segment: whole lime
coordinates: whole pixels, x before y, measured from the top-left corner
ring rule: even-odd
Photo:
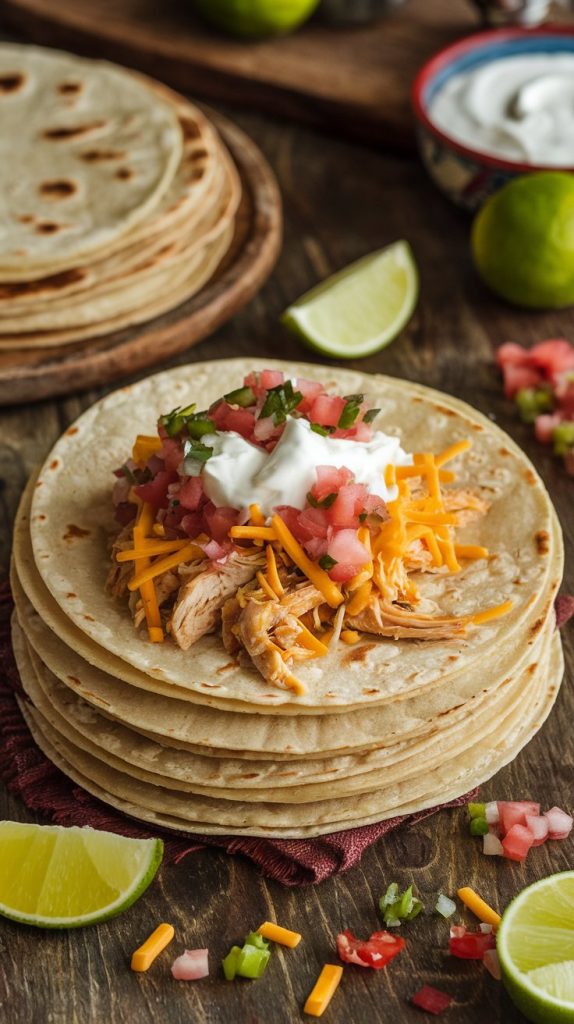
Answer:
[[[286,33],[296,28],[310,16],[318,5],[319,0],[195,0],[195,6],[204,18],[215,26],[235,35],[250,37],[261,37]]]
[[[492,290],[513,304],[533,308],[560,308],[574,304],[574,174],[549,171],[530,174],[513,179],[486,201],[474,220],[471,241],[475,266],[485,282]]]

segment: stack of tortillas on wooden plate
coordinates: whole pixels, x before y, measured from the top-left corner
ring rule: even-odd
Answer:
[[[197,292],[209,280],[230,247],[242,187],[232,159],[208,119],[190,102],[151,80],[108,63],[83,60],[62,52],[3,43],[0,47],[0,205],[0,349],[51,347],[98,336],[147,320],[173,308]]]
[[[135,818],[189,832],[289,837],[325,834],[431,807],[464,794],[513,759],[542,725],[556,698],[564,667],[553,607],[562,572],[562,542],[557,518],[543,485],[521,450],[490,421],[455,399],[407,382],[318,366],[271,364],[292,379],[319,380],[336,392],[365,395],[380,408],[377,427],[400,438],[405,450],[441,452],[467,438],[472,448],[451,462],[459,488],[476,488],[489,500],[489,514],[463,528],[464,544],[486,546],[489,558],[467,563],[452,576],[440,570],[417,582],[426,598],[450,615],[468,615],[507,601],[512,610],[449,639],[414,640],[366,633],[351,646],[335,641],[325,657],[296,664],[302,692],[273,686],[242,655],[232,656],[224,647],[219,626],[183,651],[168,637],[157,645],[136,629],[127,605],[106,590],[110,538],[117,535],[112,499],[113,471],[127,459],[136,433],[152,435],[158,415],[197,400],[206,406],[240,383],[247,367],[238,360],[177,368],[114,393],[85,413],[59,440],[25,494],[16,520],[12,581],[15,602],[14,649],[27,698],[21,709],[39,745],[62,770],[92,793]],[[259,371],[265,365],[254,359],[248,369]]]

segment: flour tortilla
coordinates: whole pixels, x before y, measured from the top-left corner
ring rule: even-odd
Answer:
[[[196,399],[206,405],[241,380],[246,368],[244,359],[186,366],[160,374],[108,396],[82,416],[54,447],[41,471],[33,500],[31,526],[34,557],[41,577],[66,616],[100,646],[147,675],[198,694],[210,687],[210,696],[238,701],[262,709],[330,708],[380,703],[410,696],[475,666],[490,652],[512,644],[539,593],[548,589],[550,566],[560,564],[562,555],[553,548],[553,513],[549,497],[530,463],[504,433],[475,411],[431,389],[392,379],[308,365],[270,363],[292,375],[324,380],[328,388],[343,393],[365,392],[382,411],[375,425],[399,435],[407,450],[441,450],[463,437],[471,436],[474,448],[453,463],[460,485],[480,486],[494,503],[487,517],[460,532],[463,540],[486,545],[494,553],[489,561],[470,562],[458,576],[426,575],[421,581],[421,593],[436,600],[447,614],[467,614],[511,599],[514,607],[509,615],[469,631],[467,639],[445,643],[373,640],[303,665],[298,672],[307,689],[302,697],[267,685],[256,671],[230,664],[219,635],[206,636],[187,653],[172,644],[151,645],[135,632],[127,607],[105,592],[108,536],[115,531],[110,494],[113,469],[125,460],[136,432],[151,433],[158,413]],[[249,368],[262,368],[269,363],[252,360]],[[350,670],[360,657],[359,671]]]
[[[7,281],[38,277],[70,265],[113,244],[150,214],[170,187],[183,150],[182,131],[173,105],[151,91],[133,73],[102,61],[88,61],[65,53],[36,47],[3,43],[0,47],[0,103],[4,151],[0,163],[0,280]],[[116,174],[123,168],[129,177]]]
[[[448,751],[449,758],[479,741],[488,742],[492,735],[503,730],[506,715],[535,692],[542,673],[546,673],[552,635],[551,627],[543,638],[544,642],[523,671],[433,723],[427,735],[417,738],[408,737],[398,742],[389,741],[371,752],[312,760],[251,762],[230,758],[223,753],[217,758],[196,755],[152,741],[132,729],[110,721],[90,707],[51,674],[28,646],[18,623],[14,620],[12,636],[21,681],[32,702],[56,731],[75,746],[137,778],[172,789],[204,796],[254,802],[303,803],[333,797],[368,792],[395,781],[408,779],[434,767]]]
[[[20,706],[38,745],[64,772],[90,792],[135,818],[193,833],[250,835],[286,838],[321,835],[413,812],[452,800],[484,781],[515,757],[541,726],[552,708],[563,672],[563,660],[559,637],[555,635],[552,642],[553,649],[548,671],[541,674],[541,691],[533,700],[526,702],[501,725],[500,735],[490,743],[480,743],[415,780],[408,780],[370,794],[293,806],[266,804],[251,805],[178,794],[164,788],[131,778],[62,739],[37,710],[20,701]]]
[[[69,623],[68,645],[49,626],[61,627],[62,619],[55,608],[46,624],[24,594],[17,576],[12,572],[11,583],[19,622],[28,644],[32,660],[50,689],[50,676],[69,689],[69,701],[81,700],[88,722],[91,707],[114,722],[127,725],[155,742],[205,756],[280,762],[361,753],[407,738],[411,740],[447,726],[462,711],[472,714],[474,705],[523,672],[527,664],[539,659],[539,652],[555,622],[553,606],[546,610],[539,604],[533,611],[536,617],[516,649],[500,654],[491,665],[482,663],[479,672],[465,674],[446,685],[402,701],[340,714],[275,716],[224,711],[192,704],[168,694],[148,692],[132,686],[79,657],[82,634]]]
[[[398,700],[389,700],[373,708],[367,703],[346,706],[343,713],[334,706],[319,707],[295,705],[262,707],[237,700],[223,699],[213,695],[221,687],[216,675],[198,691],[164,682],[148,675],[101,647],[68,618],[54,599],[41,578],[34,560],[30,532],[30,503],[38,481],[34,474],[25,490],[16,516],[13,544],[12,587],[21,620],[39,655],[63,682],[94,695],[105,690],[107,694],[103,701],[122,719],[131,714],[139,714],[144,690],[169,700],[153,709],[147,720],[160,732],[163,725],[187,739],[186,729],[190,729],[201,745],[223,748],[245,746],[256,750],[290,751],[298,754],[327,751],[326,745],[336,734],[340,745],[345,735],[354,748],[376,744],[386,733],[409,727],[415,732],[431,717],[465,701],[501,675],[515,671],[519,660],[542,631],[552,608],[561,577],[562,551],[560,530],[556,515],[552,511],[552,532],[548,582],[533,599],[528,614],[512,645],[499,645],[486,652],[475,672],[468,667],[460,674],[450,672],[446,686],[439,681],[416,692],[418,711],[396,708]],[[311,715],[314,722],[298,730],[297,723],[266,723],[267,715],[279,714],[297,719]],[[179,702],[207,705],[203,717],[190,709],[170,714],[171,698]],[[339,717],[342,728],[325,730],[321,725],[320,715]],[[257,725],[238,727],[234,716],[238,712],[256,717]],[[362,672],[362,663],[349,664],[349,672]],[[223,716],[208,713],[210,708],[229,712]],[[113,686],[114,679],[130,683],[129,688],[121,684]],[[355,712],[361,708],[367,713],[360,718]],[[132,698],[130,687],[138,688],[138,693]],[[92,666],[96,674],[84,677]],[[42,622],[50,628],[47,636]]]

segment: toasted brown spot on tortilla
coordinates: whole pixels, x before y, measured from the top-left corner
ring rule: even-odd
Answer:
[[[36,233],[43,234],[54,234],[61,230],[62,226],[55,222],[47,222],[40,222],[36,225],[35,229]]]
[[[524,472],[524,477],[529,484],[532,485],[536,484],[537,480],[534,472],[530,469],[526,469]]]
[[[213,684],[205,683],[205,682],[200,685],[204,688],[215,689],[219,689],[221,685],[217,684]]]
[[[362,691],[363,695],[367,696],[368,695],[372,695],[376,694],[380,692],[380,690],[376,688],[364,688]]]
[[[24,295],[34,295],[49,292],[56,292],[68,285],[83,280],[87,274],[80,268],[74,268],[58,274],[28,282],[8,282],[0,285],[0,301]]]
[[[534,674],[534,673],[537,669],[538,665],[537,663],[533,663],[528,667],[528,671],[530,674]]]
[[[19,72],[12,73],[6,74],[0,76],[0,93],[12,93],[18,91],[23,85],[26,79],[25,75]]]
[[[245,773],[236,777],[239,779],[252,779],[257,778],[259,777],[259,773]]]
[[[343,661],[345,665],[352,665],[353,662],[364,662],[365,659],[369,651],[373,650],[377,647],[377,643],[364,643],[359,647],[355,647],[344,656]]]
[[[203,159],[207,158],[208,154],[207,150],[202,148],[195,151],[190,155],[190,159],[193,163]]]
[[[411,400],[415,403],[420,403],[423,401],[421,397],[417,396],[413,396]]]
[[[59,460],[58,459],[54,459],[50,464],[50,468],[51,470],[55,470],[60,464]]]
[[[115,177],[120,180],[129,180],[135,175],[132,169],[128,167],[121,167],[115,172]]]
[[[455,411],[443,406],[439,404],[435,404],[434,407],[437,411],[443,414],[443,415],[451,417],[456,415]]]
[[[73,426],[69,428],[68,428],[66,432],[67,435],[74,435],[77,433],[79,428]]]
[[[191,177],[191,181],[194,182],[199,181],[203,177],[205,172],[204,168],[198,168],[193,171]]]
[[[542,617],[536,621],[530,629],[530,636],[533,637],[539,632],[542,627],[544,623],[544,618]]]
[[[29,215],[25,214],[24,215],[20,215],[17,219],[20,223],[24,224],[33,223],[35,219],[33,215]]]
[[[73,194],[77,191],[77,187],[75,183],[66,179],[56,179],[44,182],[40,185],[39,190],[42,196],[52,199],[63,199]]]
[[[86,621],[95,622],[96,620],[94,617],[88,614],[86,614],[83,616]]]
[[[484,429],[483,425],[478,424],[472,424],[472,429],[478,432],[482,432]]]
[[[504,457],[510,455],[510,454],[509,450],[503,447],[499,449],[499,454]]]
[[[461,704],[458,704],[460,705],[456,705],[451,708],[439,713],[437,717],[443,717],[451,714],[465,705]]]
[[[522,582],[520,578],[518,577],[512,581],[513,585],[517,586],[521,586],[522,584]]]
[[[549,550],[549,539],[550,541],[549,533],[545,530],[539,530],[535,535],[535,543],[539,554],[547,554]]]
[[[88,536],[91,532],[73,524],[68,524],[63,539],[67,541]]]
[[[69,681],[70,681],[74,684],[81,686],[81,680],[76,677],[72,675],[68,675],[67,677]]]
[[[60,94],[65,95],[70,95],[75,94],[80,92],[83,88],[82,83],[73,81],[66,81],[58,84],[57,90]]]
[[[70,599],[76,598],[77,595],[73,592],[68,592],[66,595],[67,598]]]
[[[63,141],[76,138],[86,134],[99,128],[105,127],[106,121],[98,120],[90,123],[71,127],[67,127],[61,126],[47,130],[43,133],[43,137],[49,140],[58,141]]]
[[[46,515],[44,514],[38,514],[35,518],[40,521],[42,521],[46,520]]]
[[[220,667],[216,670],[218,674],[222,674],[237,667],[235,661],[231,661]]]
[[[454,661],[458,660],[459,655],[449,655],[448,658],[448,660]]]
[[[122,159],[126,156],[125,152],[111,149],[92,149],[84,151],[81,155],[81,159],[88,163],[92,163],[104,161],[112,161]]]
[[[38,488],[42,486],[43,486],[43,480],[42,482],[41,480],[36,482],[35,487]]]
[[[194,121],[189,118],[180,117],[179,120],[180,125],[184,139],[188,141],[195,139],[200,138],[201,134],[199,127]]]

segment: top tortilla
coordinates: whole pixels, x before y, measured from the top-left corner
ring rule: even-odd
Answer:
[[[150,90],[138,76],[106,62],[84,60],[63,52],[22,45],[1,44],[0,57],[0,278],[4,281],[40,276],[55,268],[70,266],[89,253],[101,251],[145,218],[171,184],[182,153],[183,137],[176,110],[163,97]]]
[[[511,643],[537,597],[548,587],[550,560],[562,562],[552,536],[553,512],[549,497],[528,459],[499,428],[469,407],[438,392],[391,378],[304,364],[287,364],[266,360],[229,360],[176,368],[109,395],[83,415],[56,444],[40,472],[32,505],[31,532],[35,561],[42,579],[66,615],[101,647],[155,679],[204,695],[244,702],[262,710],[312,707],[321,710],[403,699],[473,666],[490,651]],[[345,393],[364,392],[382,411],[374,426],[400,436],[407,451],[440,450],[467,436],[473,440],[472,450],[452,463],[458,474],[456,486],[481,486],[493,504],[487,517],[459,532],[465,542],[487,545],[494,557],[469,564],[456,576],[428,575],[420,581],[422,595],[434,598],[448,614],[466,614],[512,600],[511,614],[468,632],[467,639],[438,643],[367,638],[353,648],[338,649],[327,657],[296,668],[307,689],[302,697],[268,685],[257,672],[231,662],[218,635],[206,636],[187,653],[169,642],[153,646],[135,632],[127,606],[104,591],[109,562],[108,537],[116,532],[111,501],[112,471],[126,459],[137,432],[152,433],[158,414],[195,400],[205,406],[239,383],[247,369],[262,369],[266,366],[284,369],[288,375],[322,379],[329,390]]]

